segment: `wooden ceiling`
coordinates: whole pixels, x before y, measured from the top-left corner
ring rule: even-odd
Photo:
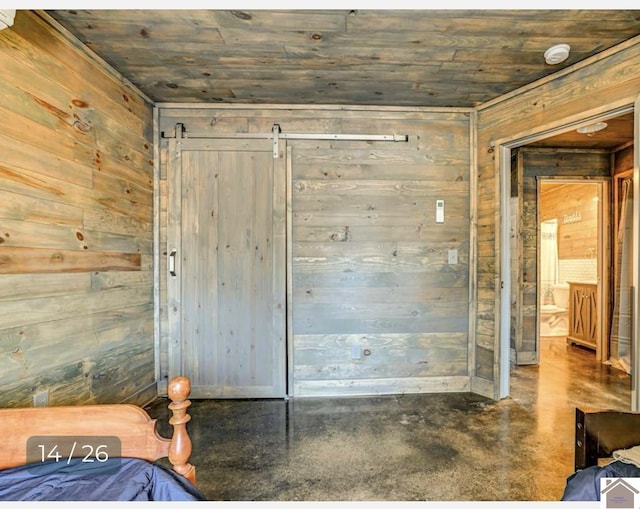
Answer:
[[[48,10],[40,13],[85,44],[153,101],[211,103],[458,107],[475,107],[560,70],[640,34],[640,10],[500,10],[496,9],[458,10],[412,9],[392,10],[188,10],[190,9],[104,10]],[[533,143],[534,147],[616,148],[630,141],[633,135],[633,114],[607,120],[608,128],[590,136],[571,131]],[[570,44],[570,57],[559,65],[549,65],[544,60],[544,52],[555,44]]]
[[[99,10],[50,10],[45,12],[100,56],[155,102],[188,102],[270,104],[473,107],[514,90],[640,34],[640,10],[500,10],[496,9],[458,10],[411,9],[335,10],[122,10],[105,9]],[[570,58],[558,65],[545,64],[543,54],[550,46],[562,43],[571,45]]]

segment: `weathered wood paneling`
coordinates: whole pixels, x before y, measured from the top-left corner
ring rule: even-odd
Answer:
[[[633,168],[633,145],[631,145],[619,150],[614,153],[614,173],[616,174]]]
[[[573,9],[523,9],[517,4],[514,10],[490,9],[451,9],[448,4],[415,4],[416,8],[395,10],[392,3],[381,9],[352,9],[347,5],[337,10],[269,10],[264,8],[244,10],[210,10],[166,9],[128,10],[57,10],[48,12],[127,76],[149,96],[159,101],[253,104],[321,104],[472,107],[553,72],[553,67],[546,64],[542,55],[551,43],[564,42],[572,46],[566,65],[578,61],[638,34],[638,11]]]
[[[598,206],[595,202],[598,198],[598,189],[597,185],[585,183],[581,185],[577,182],[574,184],[562,186],[541,194],[540,221],[546,221],[552,219],[558,219],[558,236],[560,240],[558,248],[558,259],[578,259],[595,257],[598,246],[597,236],[598,226]]]
[[[286,319],[285,234],[285,162],[283,158],[274,158],[272,143],[267,140],[254,140],[249,151],[245,140],[193,140],[183,139],[170,150],[181,155],[169,164],[170,185],[169,207],[171,211],[168,238],[177,252],[176,272],[169,298],[176,303],[169,316],[172,340],[180,346],[172,350],[173,357],[181,356],[180,362],[174,359],[173,369],[190,377],[192,381],[192,397],[283,397],[286,393],[286,344],[284,340]]]
[[[330,140],[287,140],[291,155],[290,210],[290,240],[291,300],[288,304],[292,334],[288,339],[290,346],[291,396],[308,396],[469,390],[468,368],[470,207],[470,117],[468,111],[452,110],[361,108],[253,108],[160,105],[159,131],[172,134],[176,122],[184,123],[187,134],[198,132],[225,133],[270,133],[273,124],[279,123],[282,133],[409,134],[409,142],[377,142]],[[167,370],[168,337],[166,320],[162,321],[161,370]],[[165,162],[169,156],[165,142],[161,147],[160,177],[162,194],[167,195]],[[445,199],[445,223],[435,222],[435,199]],[[166,239],[167,210],[163,207],[160,238]],[[448,251],[457,250],[458,264],[448,264]],[[166,253],[168,248],[162,239],[161,252]],[[354,347],[363,353],[355,360]],[[161,289],[166,286],[164,271]]]
[[[632,105],[640,92],[640,41],[632,40],[627,44],[623,44],[612,50],[586,60],[563,72],[553,79],[545,79],[479,107],[478,112],[478,192],[484,202],[479,204],[478,211],[478,238],[480,243],[490,242],[495,248],[492,252],[481,253],[478,258],[478,271],[481,276],[478,281],[478,296],[489,306],[498,306],[499,264],[501,253],[499,224],[501,219],[498,188],[499,182],[495,143],[513,141],[563,125],[569,122],[608,111],[621,106]],[[485,388],[493,387],[493,397],[499,397],[498,383],[500,358],[499,315],[496,308],[496,316],[483,322],[484,329],[477,328],[476,340],[477,350],[482,351],[485,364],[479,361],[476,375],[490,382]],[[486,349],[492,355],[484,355]]]
[[[49,389],[51,405],[105,402],[143,402],[155,381],[152,274],[152,187],[153,167],[151,106],[132,90],[117,80],[31,11],[18,11],[14,26],[0,32],[0,93],[3,98],[0,113],[4,119],[0,142],[0,380],[0,406],[31,406],[33,392]]]

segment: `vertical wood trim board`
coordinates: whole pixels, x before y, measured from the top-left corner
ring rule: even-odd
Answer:
[[[287,144],[286,173],[285,181],[286,191],[286,304],[287,311],[286,316],[287,352],[287,397],[295,397],[293,369],[294,365],[294,354],[293,341],[287,339],[293,337],[293,289],[292,266],[293,253],[292,232],[292,220],[293,216],[292,203],[292,188],[291,184],[293,171],[292,166],[293,155],[291,146]]]
[[[469,267],[469,326],[468,335],[469,339],[468,344],[468,371],[472,378],[472,386],[473,384],[473,375],[476,370],[475,340],[478,306],[477,275],[478,232],[477,211],[478,202],[477,169],[477,115],[474,111],[469,124],[470,152],[470,211],[471,213],[470,222]]]

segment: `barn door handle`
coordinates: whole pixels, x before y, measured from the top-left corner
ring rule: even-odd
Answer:
[[[174,248],[169,255],[168,260],[168,267],[169,273],[172,277],[176,277],[175,257],[177,252]]]

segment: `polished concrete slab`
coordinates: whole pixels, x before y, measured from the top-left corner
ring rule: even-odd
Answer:
[[[512,367],[510,397],[497,402],[469,393],[277,400],[193,400],[189,428],[195,450],[190,460],[197,468],[197,485],[210,500],[225,501],[511,501],[557,501],[561,497],[567,477],[573,470],[574,413],[576,405],[624,410],[630,409],[630,378],[625,373],[595,361],[595,353],[578,346],[570,346],[561,338],[546,338],[542,342],[540,365]],[[161,434],[169,436],[167,400],[160,398],[146,409],[158,420]]]

